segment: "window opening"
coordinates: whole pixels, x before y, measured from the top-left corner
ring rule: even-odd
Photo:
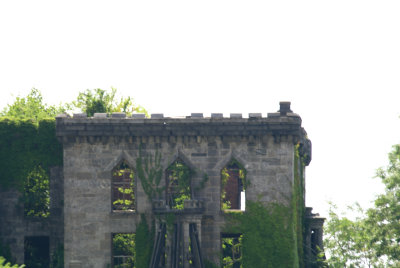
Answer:
[[[167,168],[166,177],[167,203],[171,208],[180,210],[184,208],[184,200],[191,200],[191,182],[192,170],[187,166],[179,159],[178,159]]]
[[[25,216],[34,217],[40,217],[45,218],[50,215],[50,196],[49,177],[45,170],[39,165],[38,165],[29,173],[25,181],[24,188],[24,193],[23,197],[24,205],[24,212]]]
[[[33,268],[48,268],[50,263],[49,244],[49,236],[29,236],[24,238],[24,263],[26,267]]]
[[[222,234],[221,240],[222,246],[222,267],[225,268],[241,268],[242,250],[242,243],[243,235],[239,234]]]
[[[313,254],[316,254],[318,251],[318,231],[316,229],[312,229],[311,232],[311,247]]]
[[[222,210],[235,209],[245,210],[245,178],[246,170],[234,159],[229,162],[227,166],[222,169],[221,173],[222,183],[221,187],[222,189],[221,198]]]
[[[135,233],[113,233],[112,236],[112,263],[114,268],[131,268],[135,267],[136,256],[135,243]]]
[[[126,162],[124,161],[112,170],[112,210],[135,210],[135,204],[134,181],[134,170],[128,166]]]

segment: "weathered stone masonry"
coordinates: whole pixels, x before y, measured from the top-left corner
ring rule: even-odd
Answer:
[[[202,114],[194,114],[186,118],[165,118],[159,114],[144,120],[139,114],[132,118],[126,118],[124,114],[116,113],[107,118],[104,114],[95,114],[94,118],[87,118],[83,115],[70,118],[63,116],[57,118],[57,135],[64,147],[64,164],[63,168],[64,186],[64,233],[65,267],[109,267],[111,263],[111,241],[112,233],[135,233],[142,212],[150,219],[154,219],[154,215],[165,209],[165,200],[150,201],[144,192],[140,180],[135,177],[135,211],[112,211],[111,202],[111,183],[112,171],[121,161],[125,161],[134,170],[140,149],[143,155],[161,154],[161,164],[164,171],[176,160],[180,159],[188,166],[196,171],[191,181],[191,187],[198,190],[192,192],[192,201],[184,205],[199,207],[191,212],[181,213],[177,216],[183,224],[184,233],[188,230],[190,223],[196,223],[203,257],[219,264],[219,254],[221,247],[221,233],[225,222],[224,214],[221,210],[221,170],[234,158],[247,170],[246,178],[250,183],[246,190],[246,200],[259,201],[265,204],[275,202],[289,206],[293,194],[295,145],[300,143],[303,154],[308,156],[308,164],[311,159],[311,145],[301,124],[301,118],[290,110],[290,103],[282,102],[278,113],[269,113],[267,118],[262,118],[260,114],[249,114],[249,118],[244,118],[239,114],[231,114],[230,118],[223,118],[221,114],[214,114],[209,118],[203,118]],[[203,174],[207,174],[209,179],[202,188],[196,187],[202,183]],[[165,184],[164,178],[160,183]]]

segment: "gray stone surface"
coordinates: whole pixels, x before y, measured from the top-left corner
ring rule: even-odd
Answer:
[[[138,113],[140,114],[132,114],[132,118],[141,119],[145,119],[146,117],[147,116],[143,113]]]
[[[230,113],[230,118],[242,118],[242,114],[240,113]]]
[[[107,118],[107,113],[94,113],[94,118]]]
[[[151,118],[154,119],[160,119],[164,118],[164,117],[163,113],[153,113],[152,115],[151,113]]]
[[[81,118],[57,118],[57,135],[64,147],[64,193],[65,263],[66,267],[106,267],[111,264],[111,233],[135,232],[140,219],[140,214],[145,214],[149,218],[155,218],[155,213],[164,213],[162,203],[150,201],[144,192],[139,179],[135,177],[135,189],[136,203],[135,212],[116,213],[111,210],[111,171],[123,159],[135,170],[140,147],[143,155],[161,154],[162,171],[166,170],[172,162],[179,158],[187,165],[197,171],[191,182],[194,201],[185,203],[186,212],[178,215],[181,221],[187,223],[196,222],[200,232],[201,247],[205,258],[219,263],[220,235],[225,222],[224,214],[221,210],[221,170],[233,159],[239,161],[247,171],[246,179],[251,183],[246,190],[246,200],[259,201],[265,204],[272,202],[290,205],[294,180],[293,175],[294,148],[297,143],[306,144],[308,141],[299,116],[280,116],[262,119],[261,114],[250,114],[249,119],[244,119],[238,114],[231,114],[231,118],[221,118],[217,121],[209,118],[190,118],[183,119],[167,118],[160,120],[139,120],[131,118],[123,119],[113,118],[103,121]],[[208,180],[202,188],[196,187],[202,184],[203,174],[208,174]],[[152,114],[152,118],[163,118],[162,114]],[[165,185],[165,179],[161,179],[161,186]],[[165,198],[164,192],[158,199]]]
[[[223,118],[223,113],[212,113],[211,116],[211,118]]]
[[[126,116],[126,114],[122,112],[113,112],[111,116],[113,118],[125,118]]]
[[[203,118],[203,113],[191,113],[191,118]]]
[[[21,194],[18,190],[12,190],[0,189],[0,236],[2,244],[9,246],[12,254],[18,264],[24,263],[24,241],[25,237],[34,236],[48,236],[50,244],[50,256],[52,256],[57,247],[63,244],[63,236],[64,230],[63,225],[64,221],[63,214],[63,176],[61,167],[53,167],[50,171],[50,216],[47,218],[33,218],[24,216],[24,210],[23,203],[20,202]]]

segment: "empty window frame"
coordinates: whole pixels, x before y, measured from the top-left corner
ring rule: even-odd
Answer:
[[[134,176],[135,174],[133,169],[129,167],[125,161],[122,161],[119,165],[114,168],[112,172],[112,210],[122,210],[126,211],[131,210],[135,210],[135,197]]]
[[[112,236],[112,268],[131,268],[135,267],[136,259],[136,255],[135,234],[133,233],[113,233]]]
[[[28,174],[24,184],[24,192],[23,196],[24,204],[24,210],[25,216],[34,217],[38,217],[47,218],[50,214],[50,194],[49,177],[46,171],[39,165],[34,167],[32,171]]]
[[[184,200],[191,200],[191,184],[192,170],[179,159],[178,159],[170,165],[167,169],[166,174],[166,191],[167,203],[172,209],[176,209],[180,210],[184,208]]]
[[[242,254],[242,241],[243,235],[239,234],[222,234],[221,237],[222,259],[222,267],[225,268],[241,268]]]
[[[228,209],[237,210],[245,210],[245,179],[246,171],[239,162],[233,159],[221,170],[221,208],[224,210],[230,210]]]
[[[49,244],[49,236],[28,236],[24,238],[24,263],[26,267],[33,268],[48,268],[50,263]]]

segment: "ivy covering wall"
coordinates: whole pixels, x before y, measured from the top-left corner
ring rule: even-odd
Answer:
[[[241,264],[243,268],[260,267],[304,267],[304,244],[303,240],[304,232],[304,180],[303,176],[304,166],[303,162],[299,154],[299,146],[296,144],[295,149],[293,172],[294,178],[292,202],[290,206],[285,206],[277,203],[273,203],[266,205],[259,202],[254,202],[248,201],[246,204],[246,211],[243,213],[231,212],[226,214],[226,222],[224,232],[235,234],[242,234],[241,244],[242,250]]]
[[[22,192],[24,188],[24,183],[27,177],[35,168],[39,166],[49,174],[49,169],[51,166],[62,165],[62,147],[56,138],[55,131],[55,119],[50,119],[42,120],[37,123],[32,122],[31,120],[11,119],[3,117],[0,121],[0,187],[5,188],[16,188]]]

